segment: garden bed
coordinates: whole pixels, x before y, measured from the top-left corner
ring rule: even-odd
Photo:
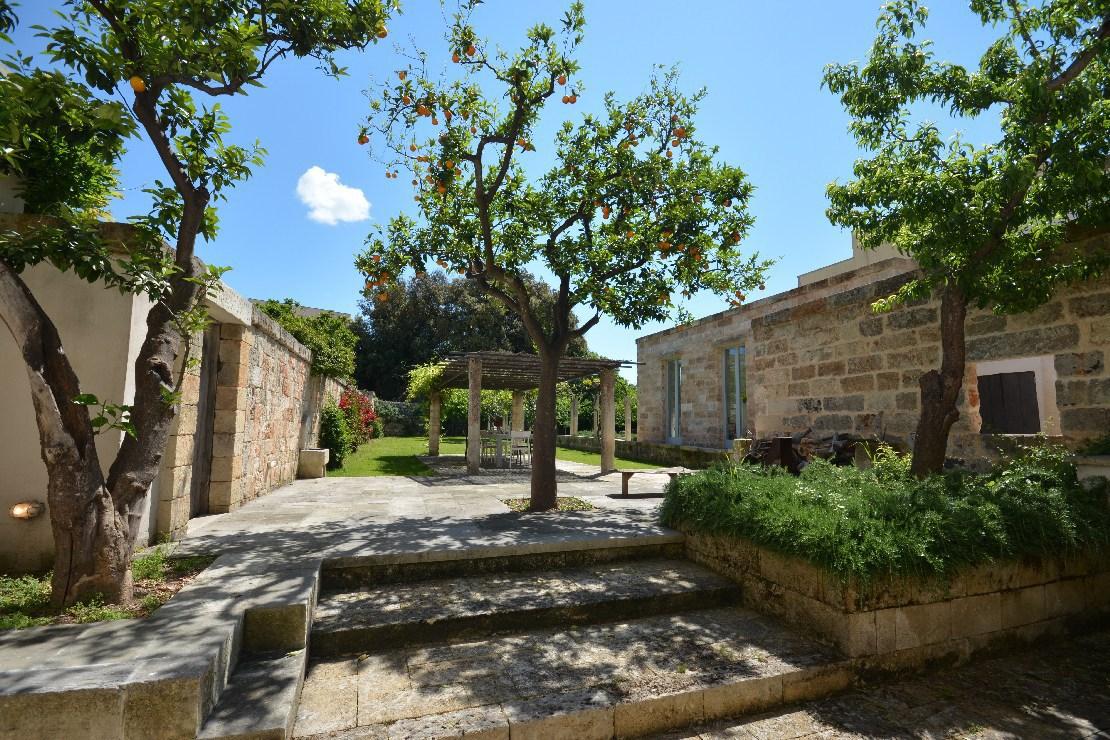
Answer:
[[[106,604],[101,600],[95,599],[59,610],[50,606],[50,575],[10,577],[0,575],[0,630],[19,629],[43,625],[64,624],[79,624],[146,617],[168,601],[179,591],[194,580],[212,561],[212,557],[200,556],[175,559],[167,556],[165,548],[158,546],[141,554],[133,560],[134,599],[128,604]]]
[[[823,636],[851,656],[869,656],[877,667],[894,669],[921,664],[940,657],[963,657],[996,644],[1062,631],[1103,616],[1110,601],[1110,516],[1103,491],[1080,486],[1064,451],[1046,448],[1031,450],[984,475],[953,473],[918,482],[908,476],[903,459],[883,453],[868,472],[816,463],[797,477],[749,467],[722,468],[678,479],[669,488],[663,510],[664,522],[687,532],[686,546],[689,557],[743,584],[746,605],[779,616]]]
[[[578,497],[557,497],[556,511],[591,511],[596,508],[588,502]],[[528,512],[531,502],[530,498],[516,498],[514,499],[505,499],[501,501],[514,512]]]

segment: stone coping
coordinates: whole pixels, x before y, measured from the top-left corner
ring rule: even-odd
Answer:
[[[305,648],[319,581],[320,561],[256,563],[230,552],[218,559],[149,618],[80,625],[55,625],[0,633],[0,737],[174,737],[194,737],[225,687],[241,652],[291,651]],[[157,732],[146,733],[143,728],[160,727]],[[63,706],[63,714],[51,710]]]

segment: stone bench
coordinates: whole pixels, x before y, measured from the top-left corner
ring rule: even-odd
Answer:
[[[621,475],[621,495],[626,498],[629,494],[628,488],[631,477],[636,474],[667,474],[673,482],[678,476],[691,474],[696,471],[681,467],[673,468],[617,470]]]

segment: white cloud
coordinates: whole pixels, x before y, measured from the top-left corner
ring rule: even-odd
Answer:
[[[323,168],[313,165],[298,178],[296,191],[301,201],[310,208],[308,217],[317,222],[334,225],[341,221],[346,222],[355,222],[369,219],[370,204],[361,189],[345,185],[339,182],[339,174],[326,172]]]

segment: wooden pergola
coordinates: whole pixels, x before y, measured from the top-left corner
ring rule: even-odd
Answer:
[[[523,405],[524,391],[539,387],[541,367],[540,357],[531,353],[491,352],[452,353],[442,360],[444,367],[430,393],[429,436],[429,455],[439,455],[441,399],[440,391],[453,388],[468,388],[467,467],[471,474],[479,472],[481,444],[480,434],[481,393],[483,389],[512,391],[511,431],[522,431],[524,424]],[[596,375],[600,376],[600,396],[601,472],[615,471],[615,421],[614,394],[615,374],[619,368],[632,366],[629,362],[602,358],[564,358],[560,360],[558,381],[563,382]],[[626,400],[626,435],[631,426],[630,407]],[[572,398],[572,420],[576,415],[577,405]],[[577,431],[576,418],[572,424],[572,433]]]

